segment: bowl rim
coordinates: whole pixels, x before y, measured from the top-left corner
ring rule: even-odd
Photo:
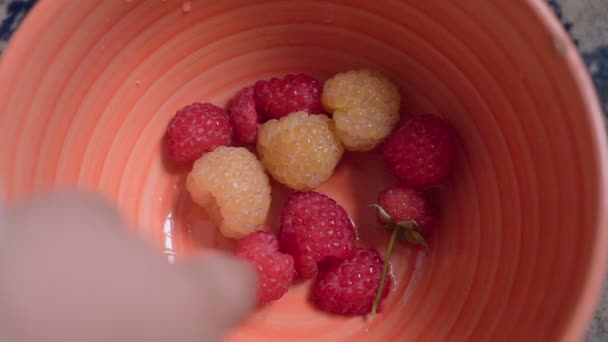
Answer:
[[[595,228],[595,237],[592,247],[590,261],[585,272],[581,291],[575,303],[574,308],[561,336],[564,341],[582,340],[588,330],[594,314],[598,306],[604,283],[607,278],[608,254],[608,211],[602,209],[608,207],[608,143],[606,127],[606,119],[595,87],[589,72],[582,59],[579,51],[561,22],[557,17],[546,1],[526,0],[527,4],[533,13],[537,16],[553,38],[564,45],[564,59],[578,89],[591,125],[591,134],[596,150],[599,190],[595,204],[597,213]]]
[[[563,44],[563,57],[566,64],[566,70],[570,73],[577,88],[587,115],[587,119],[592,124],[590,133],[596,153],[599,189],[595,203],[597,215],[594,227],[594,241],[591,247],[591,256],[584,272],[581,292],[576,299],[568,321],[560,333],[560,337],[566,341],[580,340],[585,336],[599,302],[605,280],[608,280],[608,247],[608,210],[602,210],[608,207],[608,141],[606,119],[595,87],[578,49],[574,44],[569,34],[546,1],[536,0],[525,0],[525,3],[533,14],[538,18],[554,40]],[[27,51],[30,45],[29,38],[36,35],[36,22],[46,17],[48,13],[56,13],[51,9],[63,6],[63,1],[38,0],[30,10],[19,27],[14,33],[0,58],[0,79],[12,74],[14,70],[8,66],[17,63],[22,51]]]

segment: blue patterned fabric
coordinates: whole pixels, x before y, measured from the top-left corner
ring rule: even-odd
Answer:
[[[602,102],[604,110],[604,113],[608,113],[608,41],[607,44],[597,48],[591,52],[582,54],[591,74],[597,90]]]
[[[0,0],[0,41],[7,42],[19,24],[30,8],[32,7],[36,0]]]
[[[603,32],[605,35],[605,39],[604,44],[591,51],[582,51],[581,53],[592,77],[597,90],[603,104],[604,112],[608,114],[608,32]],[[559,0],[547,0],[549,5],[552,7],[556,15],[562,22],[565,28],[570,34],[576,45],[579,46],[579,39],[573,36],[574,23],[566,19]]]
[[[561,7],[557,0],[548,0],[548,5],[552,8],[556,15],[562,23],[566,30],[571,34],[571,29],[572,31],[573,24],[564,17]],[[578,47],[578,40],[573,37],[572,37],[574,42]]]

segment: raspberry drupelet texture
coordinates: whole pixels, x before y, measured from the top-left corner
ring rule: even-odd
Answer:
[[[294,259],[296,269],[301,277],[306,279],[314,276],[317,272],[318,268],[317,264],[327,258],[332,257],[342,259],[349,257],[355,248],[356,234],[351,220],[345,210],[332,199],[323,194],[315,192],[299,192],[289,197],[281,213],[280,229],[279,238],[281,250],[292,255]]]
[[[401,186],[395,186],[386,189],[379,194],[378,199],[378,203],[390,217],[392,222],[397,223],[408,221],[414,221],[421,232],[429,229],[435,224],[436,218],[436,211],[433,209],[424,193],[418,190]]]
[[[333,118],[336,124],[336,131],[346,148],[352,151],[367,151],[372,149],[390,134],[399,120],[400,95],[396,86],[387,78],[377,71],[363,69],[354,70],[338,74],[325,82],[322,98],[324,107],[333,114]]]
[[[280,252],[278,240],[274,234],[264,231],[257,231],[238,241],[235,248],[235,255],[250,262],[256,270],[258,278],[257,284],[258,290],[258,304],[261,305],[271,301],[278,300],[287,292],[295,277],[296,273],[292,256]]]
[[[211,219],[226,237],[235,238],[240,238],[251,233],[264,223],[270,207],[271,197],[271,189],[268,177],[264,171],[263,167],[254,154],[242,147],[220,147],[215,150],[206,154],[195,162],[192,169],[187,178],[186,186],[194,202],[206,210]]]
[[[314,188],[325,181],[330,177],[343,154],[343,146],[335,135],[332,120],[325,115],[312,115],[305,112],[295,112],[279,120],[270,120],[261,126],[258,133],[257,150],[259,157],[267,171],[279,182],[293,189],[300,190],[305,190]]]
[[[376,296],[381,284],[381,276],[384,262],[380,255],[374,250],[360,248],[355,250],[352,256],[343,260],[331,259],[324,263],[313,286],[312,298],[317,307],[327,312],[343,315],[365,315],[371,312]],[[393,282],[391,277],[384,281],[381,300],[387,297]]]
[[[256,109],[254,98],[254,90],[252,86],[243,89],[236,93],[231,102],[229,113],[231,122],[234,128],[234,136],[240,141],[247,144],[255,143],[260,119]]]
[[[258,111],[267,119],[278,119],[293,112],[300,111],[304,111],[313,114],[323,113],[324,111],[321,102],[322,84],[317,80],[305,74],[293,74],[278,78],[273,78],[270,80],[263,80],[256,82],[254,97]]]
[[[177,111],[168,126],[166,133],[166,138],[167,150],[169,158],[177,164],[184,166],[189,166],[204,153],[211,151],[220,146],[226,146],[231,145],[233,132],[228,115],[224,110],[210,103],[200,103],[196,102]]]
[[[450,176],[455,156],[455,145],[456,139],[454,131],[446,122],[437,116],[429,114],[412,117],[401,127],[391,134],[382,148],[382,156],[387,167],[403,184],[413,187],[423,188],[444,183]]]

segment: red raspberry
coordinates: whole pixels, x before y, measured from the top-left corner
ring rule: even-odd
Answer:
[[[421,245],[428,250],[428,247],[424,239],[423,234],[429,230],[435,222],[436,218],[436,213],[425,195],[421,192],[417,190],[400,186],[396,186],[385,190],[379,194],[379,205],[374,205],[378,211],[378,216],[381,222],[385,224],[385,228],[392,231],[392,235],[387,252],[387,257],[389,260],[395,239],[405,240],[417,245]]]
[[[235,255],[248,261],[255,267],[258,275],[258,304],[262,304],[279,299],[287,292],[295,277],[294,261],[291,255],[280,253],[278,240],[274,234],[264,231],[257,231],[242,239],[237,241],[235,251]]]
[[[318,263],[329,257],[343,259],[351,256],[355,246],[355,232],[352,222],[344,209],[332,199],[322,194],[315,192],[300,192],[292,195],[287,201],[281,213],[281,218],[279,239],[281,248],[284,252],[291,254],[294,258],[296,269],[301,277],[305,279],[313,277],[318,272]]]
[[[379,204],[390,217],[392,222],[397,223],[411,221],[415,222],[421,230],[429,229],[435,223],[435,213],[427,198],[421,191],[401,186],[397,186],[386,189],[380,193],[378,198]]]
[[[400,128],[390,135],[382,149],[383,158],[390,171],[401,181],[406,185],[417,187],[426,187],[442,183],[446,181],[451,171],[455,154],[455,137],[452,128],[445,122],[437,116],[428,114],[411,118]]]
[[[254,96],[258,111],[264,115],[266,119],[278,119],[293,112],[304,111],[313,114],[323,113],[324,111],[321,101],[322,85],[318,80],[304,74],[297,74],[295,75],[287,75],[282,78],[274,78],[268,81],[264,80],[259,81],[254,85],[255,91]]]
[[[343,260],[331,259],[324,263],[313,287],[312,300],[320,309],[332,313],[343,315],[365,315],[371,312],[375,300],[381,284],[381,276],[384,262],[378,252],[368,249],[356,249],[350,258]],[[389,274],[389,278],[384,281],[382,294],[380,300],[388,296],[392,283],[392,278]]]
[[[188,166],[205,153],[211,151],[220,146],[226,146],[232,144],[232,127],[230,123],[228,114],[222,109],[212,104],[208,103],[203,104],[196,102],[181,109],[177,112],[170,122],[166,133],[168,154],[171,160],[180,165]]]
[[[234,128],[236,138],[242,142],[250,145],[256,141],[259,122],[259,117],[256,108],[254,97],[254,90],[252,85],[243,89],[236,93],[232,100],[229,113],[230,115],[231,122]]]

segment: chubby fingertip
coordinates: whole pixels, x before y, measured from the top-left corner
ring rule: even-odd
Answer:
[[[227,253],[211,252],[197,258],[191,262],[189,267],[193,267],[201,287],[201,291],[204,291],[205,305],[208,312],[214,312],[218,325],[224,325],[226,329],[235,326],[251,314],[256,304],[257,292],[257,276],[255,270],[250,264]]]
[[[225,294],[231,298],[239,299],[239,302],[243,303],[243,310],[249,312],[255,305],[257,294],[257,276],[255,270],[252,265],[232,255],[224,253],[213,253],[204,257],[204,263],[210,268],[221,271],[216,276],[215,280]]]

